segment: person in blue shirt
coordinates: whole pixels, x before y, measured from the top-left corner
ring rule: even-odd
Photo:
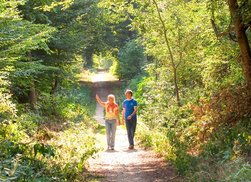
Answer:
[[[136,129],[137,119],[137,101],[132,98],[133,94],[134,93],[130,90],[126,90],[125,94],[126,98],[127,99],[123,101],[122,121],[123,124],[125,120],[125,122],[127,130],[128,137],[129,143],[129,149],[134,149],[134,137]]]

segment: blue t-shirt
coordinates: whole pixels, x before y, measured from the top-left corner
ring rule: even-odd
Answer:
[[[134,107],[138,105],[136,100],[133,99],[129,100],[128,101],[127,99],[123,101],[123,107],[125,110],[125,119],[134,112]],[[136,114],[132,116],[132,120],[136,120],[137,118]]]

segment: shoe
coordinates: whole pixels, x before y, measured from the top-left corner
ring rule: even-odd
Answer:
[[[111,150],[114,150],[114,147],[111,147]]]
[[[131,144],[128,148],[129,150],[133,150],[134,148],[133,144],[132,146]]]

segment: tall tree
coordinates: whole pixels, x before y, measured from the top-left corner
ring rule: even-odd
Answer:
[[[236,34],[238,43],[240,48],[242,64],[246,81],[247,86],[250,93],[251,93],[251,53],[249,41],[246,32],[247,30],[250,26],[250,19],[247,25],[243,19],[247,19],[247,15],[243,13],[242,9],[239,5],[237,0],[228,0],[229,9],[231,14],[232,20]],[[251,7],[251,2],[247,0],[243,1],[241,1],[242,7],[246,8],[246,6],[247,6]],[[247,14],[249,19],[251,18],[251,14]]]
[[[205,11],[205,3],[186,2],[181,0],[175,0],[167,2],[154,0],[150,1],[143,1],[139,0],[134,2],[137,5],[132,4],[119,5],[127,7],[128,12],[135,17],[131,24],[133,29],[137,31],[142,43],[146,48],[148,55],[153,56],[158,60],[159,66],[167,68],[167,74],[170,75],[170,80],[173,84],[174,92],[176,102],[180,107],[181,103],[180,91],[182,86],[179,81],[180,73],[179,69],[182,68],[187,60],[191,59],[189,52],[193,49],[195,49],[195,41],[201,42],[199,39],[199,35],[206,25],[202,24],[203,20],[203,16],[195,16],[194,12],[199,11]],[[200,6],[200,9],[197,7]]]
[[[33,93],[30,96],[32,105],[34,105],[36,101],[36,95],[35,90],[32,79],[33,80],[35,79],[34,75],[35,75],[51,68],[41,64],[41,62],[37,60],[33,60],[30,53],[35,50],[40,49],[48,53],[49,49],[47,45],[48,41],[52,36],[55,31],[54,28],[47,25],[38,24],[34,24],[26,20],[23,20],[18,9],[19,6],[24,4],[24,1],[8,1],[2,0],[0,6],[0,18],[1,16],[0,23],[0,64],[1,62],[0,71],[10,73],[6,79],[11,80],[11,91],[17,93],[15,96],[17,96],[21,91]],[[21,85],[22,89],[18,90],[15,84]]]

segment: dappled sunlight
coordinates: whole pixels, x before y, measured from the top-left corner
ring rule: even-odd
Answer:
[[[98,133],[96,137],[99,148],[104,149],[97,154],[96,154],[94,158],[90,158],[88,162],[88,171],[92,174],[96,176],[100,176],[105,177],[99,181],[109,182],[126,181],[135,182],[143,182],[162,181],[164,182],[169,180],[176,181],[182,181],[176,174],[175,170],[169,164],[165,162],[164,158],[156,156],[154,152],[141,148],[136,140],[136,149],[130,151],[128,148],[129,145],[125,125],[121,126],[117,126],[116,136],[115,143],[115,150],[106,150],[106,139],[105,132],[102,134]],[[106,100],[107,94],[116,92],[116,90],[120,90],[120,86],[116,85],[117,82],[120,82],[115,77],[110,74],[106,72],[100,72],[92,76],[93,85],[97,85],[93,91],[99,95],[104,102]],[[105,125],[104,116],[104,108],[97,103],[96,112],[94,118],[98,123],[104,126]]]
[[[134,182],[150,182],[154,181],[165,182],[170,180],[175,181],[183,181],[176,174],[175,170],[161,157],[156,156],[152,151],[142,149],[137,145],[135,150],[127,150],[128,143],[126,131],[123,127],[119,126],[117,130],[116,138],[115,151],[109,151],[105,150],[99,153],[96,157],[89,160],[89,172],[98,176],[102,176],[106,177],[100,181],[109,182],[127,181]],[[105,143],[105,136],[103,136],[102,143]]]
[[[97,82],[112,81],[117,81],[118,79],[114,76],[111,74],[107,72],[103,72],[104,71],[100,72],[96,73],[98,74],[92,75],[91,80],[93,82]]]
[[[96,73],[89,70],[82,70],[82,71],[78,76],[80,82],[94,82],[92,83],[99,82],[114,81],[118,81],[118,78],[107,71],[100,71]]]
[[[251,0],[137,0],[133,1],[107,0],[1,0],[0,7],[0,133],[0,181],[87,181],[120,182],[215,181],[250,181],[251,177],[251,31]],[[114,151],[115,121],[105,121],[104,114],[108,120],[115,120],[122,117],[126,120],[129,138],[125,126],[118,126],[116,135]],[[113,104],[110,98],[111,94],[115,96]],[[137,115],[137,126],[135,131],[135,115]],[[135,150],[133,140],[134,132],[136,140]]]

